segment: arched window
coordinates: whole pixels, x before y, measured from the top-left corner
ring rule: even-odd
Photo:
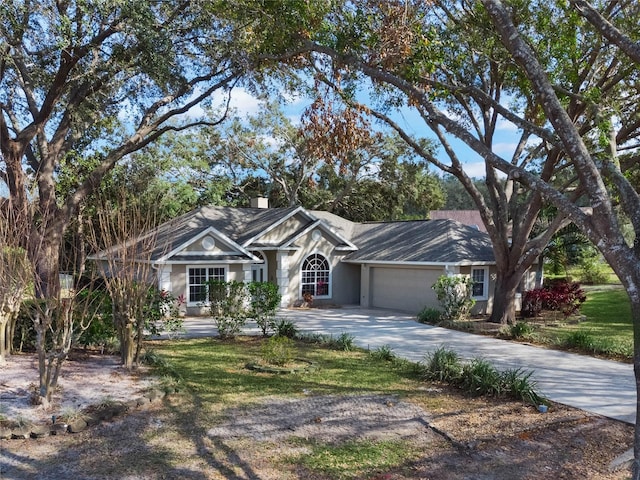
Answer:
[[[325,257],[319,254],[312,254],[303,261],[301,275],[301,294],[309,293],[316,297],[326,297],[330,295],[330,268],[329,263]]]

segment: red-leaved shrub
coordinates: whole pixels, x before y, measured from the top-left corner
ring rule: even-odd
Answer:
[[[551,282],[539,289],[530,290],[524,292],[521,312],[524,317],[534,317],[539,315],[544,310],[557,311],[561,311],[566,318],[578,312],[582,303],[586,300],[586,296],[579,283],[562,279]]]

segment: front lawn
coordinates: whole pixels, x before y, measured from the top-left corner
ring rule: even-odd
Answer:
[[[625,361],[631,360],[633,355],[633,329],[629,299],[625,291],[621,288],[601,287],[586,287],[587,297],[578,315],[566,318],[559,312],[544,312],[541,317],[523,319],[521,324],[508,328],[502,329],[501,333],[524,340],[582,353],[599,355]]]
[[[452,480],[470,478],[554,480],[558,478],[591,478],[621,480],[627,477],[627,471],[610,472],[609,463],[632,445],[633,426],[552,403],[544,415],[532,405],[495,396],[470,396],[444,384],[424,380],[425,367],[397,359],[389,349],[336,351],[318,343],[296,342],[297,356],[311,360],[316,368],[305,373],[283,374],[261,373],[245,367],[260,357],[268,340],[252,337],[240,337],[234,341],[215,338],[150,342],[145,358],[155,365],[154,369],[170,394],[162,403],[144,404],[126,415],[77,434],[24,440],[3,440],[0,450],[0,477],[21,480],[36,478],[80,478],[91,480],[125,478],[205,480],[346,480],[415,479]]]

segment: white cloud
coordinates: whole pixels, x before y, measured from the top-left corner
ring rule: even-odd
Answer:
[[[231,97],[230,104],[230,108],[236,111],[239,116],[249,116],[256,115],[259,111],[263,101],[253,96],[245,89],[240,87],[235,87],[230,93],[225,91],[217,90],[212,96],[212,104],[215,109],[220,109],[225,107],[230,94]]]
[[[497,123],[496,128],[498,131],[505,132],[514,132],[518,131],[518,127],[513,123],[509,121],[504,118],[500,118]]]
[[[511,156],[515,150],[518,144],[514,142],[499,142],[494,144],[492,148],[493,152],[497,154],[501,154],[505,153]]]
[[[485,161],[480,161],[478,162],[468,162],[462,165],[464,170],[470,177],[474,178],[478,178],[485,177],[486,173]]]

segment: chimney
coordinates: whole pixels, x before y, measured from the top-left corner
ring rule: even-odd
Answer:
[[[261,197],[256,197],[251,199],[251,208],[269,209],[267,208],[269,208],[268,199],[269,198]]]

